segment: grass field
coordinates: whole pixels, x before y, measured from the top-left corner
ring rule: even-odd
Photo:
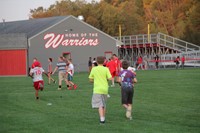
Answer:
[[[133,119],[132,121],[126,120],[124,114],[125,110],[121,107],[120,100],[120,90],[118,85],[114,88],[110,88],[109,92],[112,97],[108,99],[107,108],[106,125],[99,125],[98,111],[91,108],[92,85],[88,81],[88,73],[75,74],[74,80],[80,87],[76,90],[68,91],[65,86],[61,91],[57,91],[57,84],[47,85],[44,91],[40,93],[40,100],[36,102],[34,95],[34,90],[32,86],[32,79],[25,77],[0,77],[0,133],[103,133],[117,133],[200,133],[200,69],[186,69],[184,70],[169,70],[147,71],[138,71],[137,74],[138,83],[135,87]],[[52,103],[52,105],[48,107],[47,103]],[[48,81],[45,76],[45,81]]]

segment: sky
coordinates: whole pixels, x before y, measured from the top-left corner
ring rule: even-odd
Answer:
[[[42,7],[47,8],[51,5],[53,4],[58,0],[0,0],[0,22],[3,22],[3,19],[7,22],[11,21],[26,20],[29,18],[30,10],[30,9],[34,9],[40,6],[44,6]],[[91,2],[91,0],[86,0],[87,2]],[[98,1],[100,0],[96,0],[94,1]]]

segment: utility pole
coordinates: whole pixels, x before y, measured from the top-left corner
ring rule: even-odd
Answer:
[[[119,39],[121,43],[121,24],[119,24]]]
[[[148,22],[148,43],[150,43],[150,24]]]

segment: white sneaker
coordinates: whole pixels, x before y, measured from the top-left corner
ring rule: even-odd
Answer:
[[[129,119],[131,116],[131,111],[127,110],[126,113],[126,117]]]
[[[107,98],[110,98],[110,95],[108,93]]]
[[[115,87],[115,85],[111,85],[111,87]]]
[[[126,110],[126,116],[128,119],[132,119],[132,112],[131,108],[128,107]]]
[[[58,88],[58,90],[61,90],[61,88]]]

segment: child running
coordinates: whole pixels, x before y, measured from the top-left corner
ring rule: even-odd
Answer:
[[[67,65],[63,57],[62,56],[58,58],[58,62],[57,65],[52,74],[54,74],[58,69],[58,73],[59,83],[58,90],[61,90],[62,85],[62,81],[65,80],[66,84],[68,82],[66,73],[67,67]]]
[[[53,83],[56,83],[56,81],[51,77],[52,73],[52,60],[53,62],[52,58],[48,58],[48,63],[49,61],[48,68],[48,84],[50,85],[52,79]]]
[[[116,64],[113,56],[112,56],[110,61],[106,64],[106,67],[108,67],[110,72],[112,76],[111,82],[112,81],[111,87],[115,87],[114,78],[115,78],[117,65]]]
[[[92,108],[98,108],[99,115],[100,119],[100,124],[104,124],[105,122],[106,104],[107,97],[108,91],[108,79],[111,80],[112,78],[110,73],[108,69],[109,68],[104,67],[103,65],[104,61],[104,57],[102,56],[98,56],[97,59],[98,66],[92,68],[92,70],[89,76],[90,81],[93,82],[94,82],[93,94],[92,99]]]
[[[77,85],[72,82],[73,81],[74,69],[74,65],[72,63],[72,59],[69,59],[68,62],[68,71],[67,69],[68,75],[68,80],[67,84],[69,85],[68,89],[71,90],[73,86],[74,90],[77,89]]]
[[[33,68],[31,68],[30,73],[30,74],[33,78],[34,87],[35,89],[35,96],[38,101],[39,97],[38,91],[40,90],[42,91],[44,87],[43,76],[42,78],[42,73],[44,73],[44,69],[43,69],[38,61],[37,61],[33,63]]]
[[[130,64],[126,61],[123,61],[122,64],[122,68],[125,70],[123,70],[119,73],[119,77],[118,81],[121,86],[121,99],[123,107],[126,109],[126,117],[131,120],[132,120],[132,103],[134,92],[134,84],[132,84],[137,82],[137,80],[134,74],[129,70],[127,70],[127,69],[129,65]]]

